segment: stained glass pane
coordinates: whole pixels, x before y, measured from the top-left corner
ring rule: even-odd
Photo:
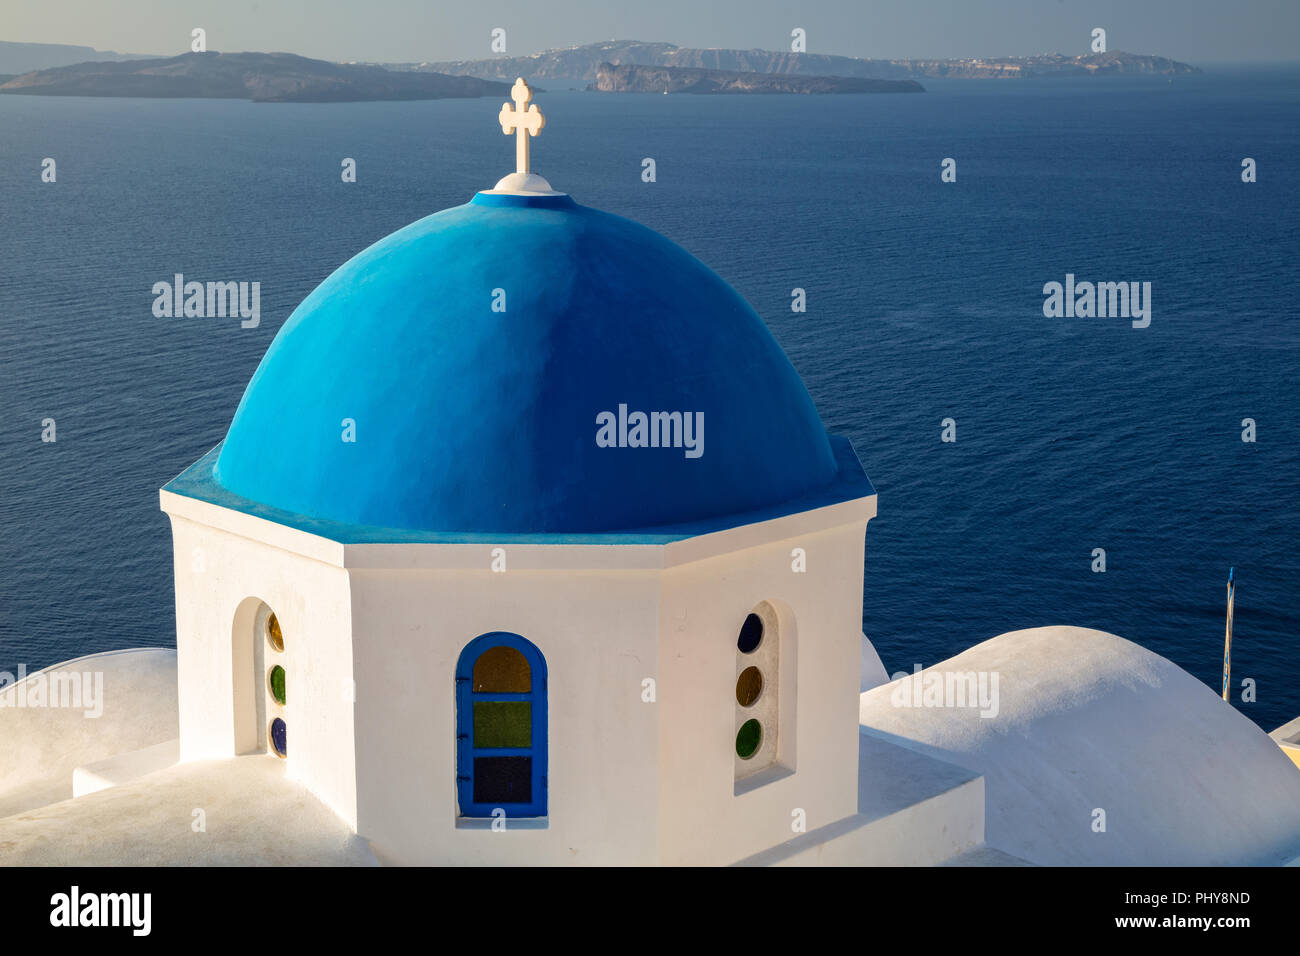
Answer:
[[[267,639],[273,649],[278,652],[284,651],[284,643],[281,628],[276,615],[273,611],[269,616],[266,623]]]
[[[283,757],[287,756],[287,743],[286,739],[287,731],[286,725],[284,719],[276,718],[271,723],[269,730],[269,736],[271,744],[273,750],[278,756]]]
[[[285,689],[285,672],[282,666],[276,665],[271,670],[269,676],[269,685],[272,696],[276,703],[283,706],[286,702]]]
[[[474,759],[473,799],[475,803],[530,803],[532,799],[531,781],[532,757],[479,757]]]
[[[473,703],[474,721],[473,746],[477,748],[526,748],[531,746],[531,703],[527,701],[492,701]]]
[[[760,747],[762,736],[762,729],[759,721],[752,719],[747,721],[741,726],[736,739],[736,752],[743,759],[750,759]]]
[[[531,673],[527,658],[519,651],[509,646],[497,646],[484,651],[474,663],[472,682],[474,692],[507,693],[528,693],[531,688]]]
[[[763,625],[761,619],[755,614],[750,613],[747,617],[742,626],[737,643],[738,649],[744,653],[752,653],[761,643],[763,635]]]
[[[752,666],[745,669],[739,676],[736,687],[736,695],[738,703],[742,706],[748,707],[754,704],[760,696],[763,685],[763,679],[760,669]]]

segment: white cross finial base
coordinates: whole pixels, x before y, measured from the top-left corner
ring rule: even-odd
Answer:
[[[493,189],[485,191],[491,194],[502,194],[531,196],[558,196],[566,194],[554,190],[546,179],[536,173],[523,173],[515,172],[504,177],[498,181]]]

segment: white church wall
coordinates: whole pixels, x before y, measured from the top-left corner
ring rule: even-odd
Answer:
[[[251,648],[231,639],[252,629],[262,602],[276,612],[286,639],[282,660],[288,674],[289,771],[372,843],[379,858],[396,863],[541,863],[732,862],[789,839],[796,819],[812,829],[851,815],[856,809],[858,683],[863,650],[860,626],[864,524],[875,511],[872,498],[684,540],[667,545],[512,545],[506,572],[497,573],[487,545],[427,543],[345,545],[164,491],[175,537],[182,761],[229,756],[248,748],[237,729],[234,698],[255,699],[272,656],[257,665]],[[506,835],[490,830],[490,821],[458,817],[455,671],[462,649],[478,636],[495,631],[517,634],[539,648],[548,670],[548,808],[543,820],[506,820]],[[740,780],[735,759],[737,628],[762,605],[780,620],[778,751],[774,766]],[[254,721],[264,747],[266,714]]]
[[[649,863],[655,861],[657,705],[642,701],[642,681],[655,675],[657,575],[654,570],[541,570],[539,564],[570,565],[580,549],[583,563],[592,564],[593,548],[548,547],[500,573],[490,571],[485,548],[460,546],[475,570],[442,567],[404,570],[353,569],[351,581],[356,646],[358,827],[382,860],[393,863],[509,864],[524,861],[540,864]],[[456,785],[456,664],[463,648],[476,637],[496,630],[516,634],[535,644],[545,658],[548,676],[548,803],[546,820],[506,820],[504,833],[490,830],[490,820],[459,818]],[[436,546],[423,553],[445,563],[448,549]],[[626,552],[609,548],[610,563],[626,559]],[[393,556],[416,553],[407,546],[395,546]],[[370,547],[372,565],[383,549]]]
[[[305,785],[351,826],[356,817],[352,712],[352,661],[349,597],[346,572],[321,561],[172,513],[176,594],[179,713],[182,761],[229,757],[261,748],[275,761],[266,744],[267,724],[274,713],[261,711],[252,719],[247,709],[265,693],[266,670],[276,662],[286,670],[287,775]],[[256,626],[258,605],[263,602],[277,615],[284,637],[284,653],[256,652],[265,635]],[[228,512],[222,518],[250,533],[261,533],[264,523]]]
[[[806,520],[806,534],[786,518],[779,527],[780,538],[665,570],[663,577],[658,678],[661,730],[659,740],[660,862],[670,864],[716,864],[733,862],[793,838],[797,821],[812,830],[856,813],[858,736],[855,726],[862,649],[861,616],[864,519],[825,530],[819,517]],[[792,705],[792,722],[781,721],[780,734],[797,734],[792,761],[785,745],[775,767],[738,783],[735,775],[737,636],[746,616],[764,601],[780,611],[783,649],[780,671],[796,683],[784,689],[781,706]],[[800,572],[797,549],[802,549],[806,570]]]

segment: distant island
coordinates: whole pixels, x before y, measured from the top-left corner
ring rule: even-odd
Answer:
[[[910,93],[925,92],[921,84],[913,80],[888,80],[854,77],[814,76],[717,70],[685,67],[665,67],[601,63],[588,89],[599,92],[627,93],[631,92],[717,94],[792,93],[799,94],[856,93]]]
[[[175,57],[114,62],[90,62],[25,73],[0,84],[0,93],[39,95],[178,98],[239,98],[262,102],[335,102],[387,100],[412,100],[509,95],[509,83],[466,76],[449,76],[434,72],[394,72],[375,66],[330,63],[286,53],[205,53],[186,53]]]
[[[99,62],[128,60],[157,59],[159,55],[125,54],[78,45],[18,42],[0,40],[0,75],[5,75],[5,79],[33,71],[93,61]]]
[[[430,63],[337,63],[285,53],[186,53],[178,56],[139,58],[129,54],[104,53],[87,47],[0,42],[0,65],[13,74],[15,64],[47,63],[45,67],[0,78],[0,94],[180,98],[238,98],[261,102],[332,102],[506,96],[515,77],[558,85],[565,84],[599,92],[718,93],[734,94],[924,92],[918,78],[1011,79],[1069,76],[1140,75],[1166,76],[1199,73],[1198,68],[1162,57],[1118,52],[1069,56],[1058,54],[978,59],[867,59],[823,54],[687,48],[668,43],[608,41],[526,56]],[[87,54],[100,59],[67,65],[67,59]]]
[[[595,83],[601,64],[673,67],[748,73],[882,79],[960,78],[965,79],[1014,79],[1067,76],[1146,75],[1175,75],[1200,73],[1196,67],[1166,58],[1118,51],[1074,56],[1056,53],[1031,56],[960,59],[871,59],[811,53],[791,53],[782,51],[686,48],[667,43],[628,40],[594,43],[527,56],[438,62],[383,64],[387,69],[508,80],[520,75],[536,81],[583,86]]]

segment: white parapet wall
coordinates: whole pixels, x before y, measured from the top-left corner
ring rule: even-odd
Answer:
[[[178,732],[176,668],[176,652],[171,649],[147,648],[106,652],[85,656],[39,670],[0,691],[0,818],[73,797],[73,771],[80,766],[175,739]]]

